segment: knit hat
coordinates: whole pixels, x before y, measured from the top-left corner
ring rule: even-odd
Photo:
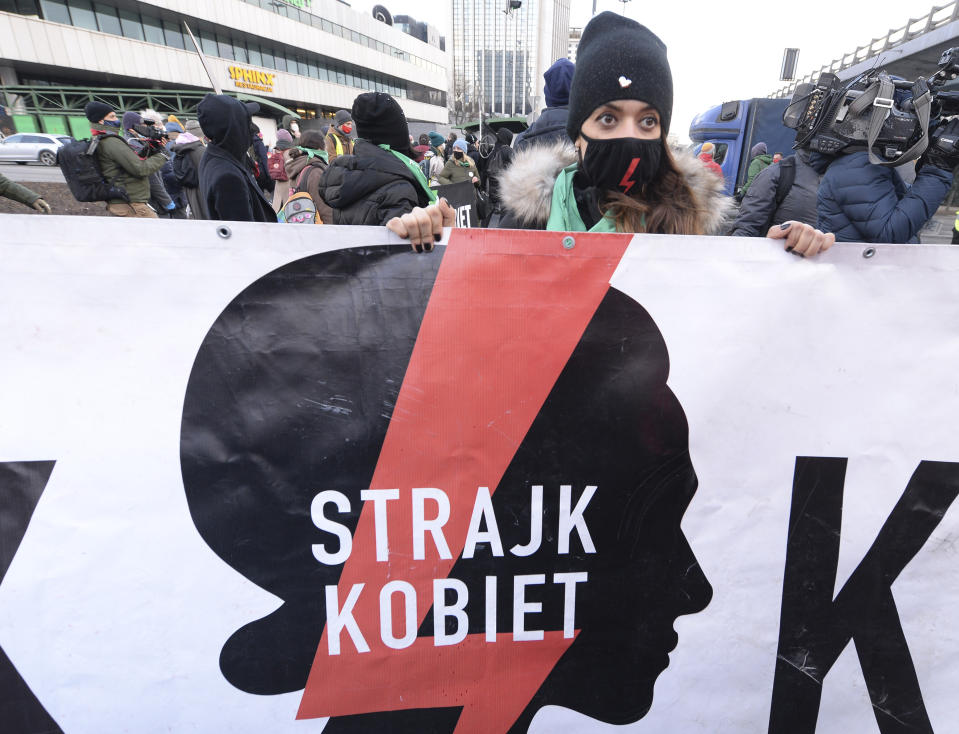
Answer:
[[[170,121],[165,124],[165,128],[166,132],[174,132],[181,133],[185,132],[184,128],[177,122]]]
[[[98,123],[113,111],[112,107],[105,103],[97,101],[91,101],[84,107],[84,113],[90,123]]]
[[[439,133],[431,130],[428,134],[429,141],[432,146],[437,148],[445,143],[445,138]]]
[[[287,150],[293,147],[293,139],[291,133],[288,131],[283,129],[279,129],[276,135],[277,141],[275,147],[278,150]]]
[[[454,150],[460,150],[465,153],[466,153],[468,147],[466,141],[462,139],[457,139],[452,146]]]
[[[142,123],[142,118],[140,114],[134,111],[126,111],[122,117],[122,124],[121,126],[124,131],[131,129]]]
[[[577,52],[577,59],[570,90],[567,134],[575,141],[583,124],[592,112],[607,102],[624,99],[643,101],[658,111],[663,134],[668,133],[673,105],[673,84],[665,46],[659,38],[643,25],[610,11],[606,11],[594,17],[584,29]]]
[[[402,109],[393,97],[388,94],[379,92],[368,92],[359,95],[355,98],[352,108],[352,120],[355,122],[358,136],[374,144],[387,144],[394,150],[401,152],[407,151],[411,153],[407,120]]]
[[[574,72],[574,64],[566,58],[561,58],[554,62],[544,74],[545,86],[545,99],[547,107],[558,107],[568,105],[569,101],[570,87]]]
[[[496,132],[497,141],[507,146],[511,144],[514,137],[512,131],[505,127],[500,127]]]
[[[185,131],[192,134],[198,136],[196,137],[202,138],[204,134],[198,121],[194,120],[188,120],[185,126]]]
[[[713,143],[709,142],[705,142],[701,147],[700,154],[712,154],[715,147]]]
[[[763,142],[759,142],[752,147],[750,151],[750,159],[754,158],[760,155],[767,155],[767,145]]]
[[[350,112],[343,110],[338,110],[334,116],[334,126],[339,127],[343,124],[352,120]]]

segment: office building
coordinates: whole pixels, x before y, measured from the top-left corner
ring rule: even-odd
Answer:
[[[19,128],[71,134],[84,133],[83,106],[92,99],[101,99],[122,109],[149,109],[194,117],[197,103],[212,85],[185,29],[188,25],[208,59],[210,71],[223,91],[259,101],[264,112],[278,119],[289,112],[305,120],[328,118],[339,108],[349,109],[355,96],[364,91],[387,91],[399,100],[415,131],[446,127],[450,56],[436,44],[428,43],[334,0],[0,0],[0,99]]]

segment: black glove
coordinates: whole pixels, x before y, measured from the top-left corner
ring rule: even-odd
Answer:
[[[929,145],[923,157],[924,163],[951,172],[959,163],[959,119],[953,119],[931,131]]]

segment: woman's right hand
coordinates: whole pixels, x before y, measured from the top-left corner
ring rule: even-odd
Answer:
[[[444,197],[435,204],[431,204],[425,208],[419,207],[414,208],[410,213],[390,219],[386,225],[388,229],[404,239],[409,239],[414,252],[427,252],[432,251],[434,244],[442,238],[443,228],[453,226],[455,219],[455,212]]]

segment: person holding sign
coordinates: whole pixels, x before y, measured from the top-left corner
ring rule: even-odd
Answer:
[[[671,151],[666,141],[672,114],[673,84],[665,46],[653,32],[635,21],[606,11],[594,17],[583,31],[571,87],[566,131],[571,140],[520,152],[499,181],[504,207],[503,228],[677,234],[721,234],[727,227],[732,201],[722,193],[723,183],[690,155]],[[835,238],[803,223],[789,221],[768,230],[767,237],[784,240],[785,248],[800,256],[810,256],[830,248]],[[432,245],[420,236],[427,220],[439,227],[439,213],[415,210],[409,215],[386,225],[402,237],[409,237],[414,248],[430,249]]]

